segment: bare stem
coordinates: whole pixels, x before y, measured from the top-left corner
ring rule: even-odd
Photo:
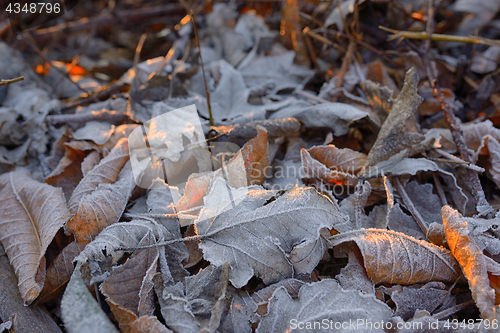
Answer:
[[[17,78],[5,80],[3,78],[0,82],[0,86],[8,85],[10,84],[24,80],[24,77],[22,76]]]

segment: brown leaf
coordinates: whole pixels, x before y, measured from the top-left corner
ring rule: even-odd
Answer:
[[[38,182],[30,178],[28,174],[20,171],[3,174],[0,178],[0,222],[0,239],[18,278],[19,289],[25,303],[30,304],[39,294],[43,287],[45,276],[45,252],[57,232],[64,224],[70,216],[62,191],[49,185]]]
[[[243,158],[247,175],[248,183],[254,185],[261,185],[265,178],[267,169],[269,168],[270,164],[268,152],[268,147],[267,132],[263,131],[245,144],[240,151]]]
[[[328,183],[343,185],[354,186],[358,183],[358,178],[352,174],[341,170],[330,169],[322,163],[315,159],[311,155],[307,150],[303,148],[301,152],[302,167],[304,171],[309,177],[314,178],[321,179]]]
[[[85,158],[92,150],[97,149],[95,144],[84,141],[73,141],[65,144],[64,145],[66,152],[63,158],[59,162],[56,168],[46,177],[45,182],[53,186],[62,188],[66,198],[70,198],[75,188],[83,177],[81,164]]]
[[[444,206],[442,209],[443,222],[447,241],[451,252],[458,262],[468,281],[472,296],[483,318],[491,320],[495,319],[495,313],[493,309],[495,305],[495,291],[490,286],[487,270],[487,264],[483,253],[471,238],[468,237],[469,231],[467,224],[460,213],[449,206]]]
[[[315,146],[308,150],[311,156],[323,164],[328,168],[334,170],[338,170],[356,175],[363,167],[366,161],[367,156],[365,154],[354,151],[348,148],[339,149],[333,145],[328,145],[324,146]]]
[[[118,221],[123,213],[129,198],[135,186],[131,166],[128,162],[119,173],[117,181],[112,184],[101,184],[91,193],[82,197],[79,203],[76,213],[65,225],[65,230],[70,231],[75,237],[76,241],[86,243],[91,241],[106,227]]]
[[[460,275],[459,265],[448,250],[424,241],[418,240],[402,233],[380,229],[363,229],[336,235],[331,242],[333,246],[349,241],[354,241],[358,246],[362,254],[367,274],[375,284],[383,283],[400,284],[406,285],[418,283],[426,283],[432,281],[455,282]]]
[[[99,163],[100,159],[100,155],[98,151],[93,151],[88,155],[86,156],[82,162],[81,167],[83,177],[85,176]]]
[[[157,325],[162,325],[153,314],[155,308],[154,303],[153,276],[156,274],[159,256],[158,248],[153,247],[136,251],[125,263],[117,268],[110,277],[100,286],[100,290],[106,298],[106,300],[109,305],[123,332],[149,332]],[[152,245],[155,241],[154,235],[149,231],[143,238],[138,246]]]
[[[116,181],[118,174],[122,168],[129,159],[128,148],[128,139],[122,138],[105,158],[83,178],[75,189],[69,201],[69,208],[72,214],[76,213],[81,199],[86,195],[91,193],[101,184],[112,183]]]
[[[418,75],[415,69],[411,68],[406,74],[403,88],[397,98],[394,100],[391,112],[383,124],[376,140],[368,155],[366,163],[367,166],[372,166],[387,159],[395,154],[420,142],[425,138],[420,133],[405,132],[405,125],[407,120],[417,109],[422,100],[417,91],[417,86],[419,79]]]
[[[47,270],[45,283],[39,298],[39,302],[46,302],[60,295],[61,288],[65,286],[70,279],[74,269],[73,262],[74,258],[84,249],[85,245],[76,241],[74,241],[67,245],[50,265]]]

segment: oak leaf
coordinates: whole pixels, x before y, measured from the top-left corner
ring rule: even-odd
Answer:
[[[45,253],[57,232],[64,224],[70,216],[62,191],[47,184],[40,183],[34,180],[24,172],[18,171],[4,174],[0,177],[0,222],[0,240],[3,245],[18,278],[18,284],[21,295],[25,303],[29,304],[34,301],[41,291],[44,283],[46,270]]]

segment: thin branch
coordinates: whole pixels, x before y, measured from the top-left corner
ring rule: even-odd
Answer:
[[[427,40],[438,41],[458,42],[467,43],[477,44],[491,46],[500,46],[500,40],[494,40],[482,37],[472,36],[462,36],[442,34],[438,34],[434,33],[431,35],[424,31],[420,32],[405,31],[392,29],[383,26],[379,26],[378,28],[385,31],[390,32],[394,35],[388,36],[388,41],[400,38]]]
[[[17,78],[5,80],[3,78],[0,82],[0,86],[4,86],[7,85],[24,80],[24,77],[22,76]]]
[[[100,110],[102,111],[96,111],[73,114],[54,115],[50,115],[45,118],[49,124],[56,125],[72,123],[85,123],[91,121],[105,121],[113,123],[131,122],[131,119],[127,113],[112,111],[105,109]]]
[[[443,319],[475,303],[473,299],[470,300],[465,302],[454,306],[436,314],[432,315],[432,318],[439,320]]]

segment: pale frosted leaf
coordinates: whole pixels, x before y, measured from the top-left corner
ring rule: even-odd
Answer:
[[[118,222],[135,187],[135,183],[133,177],[130,163],[128,161],[118,175],[117,181],[111,184],[104,183],[99,185],[94,191],[82,197],[78,204],[78,209],[75,214],[66,224],[65,229],[73,234],[76,240],[83,243],[89,242],[97,236],[99,232],[109,225]]]
[[[380,129],[377,139],[369,152],[366,163],[367,166],[372,166],[387,159],[395,154],[420,142],[424,139],[423,135],[405,131],[405,124],[407,120],[417,109],[423,99],[417,94],[417,85],[419,80],[418,75],[415,69],[411,68],[406,74],[403,88],[397,98],[395,99],[390,113]]]
[[[470,232],[469,237],[473,239],[475,243],[482,251],[486,251],[492,255],[496,255],[500,253],[500,239],[499,235],[500,219],[498,218],[493,219],[473,218],[465,218]]]
[[[0,178],[0,240],[14,269],[18,279],[19,290],[26,305],[32,303],[42,290],[45,278],[45,253],[57,232],[64,224],[70,216],[62,191],[47,184],[40,183],[34,180],[25,172],[20,171],[3,174]]]
[[[276,192],[268,191],[249,191],[247,197],[233,209],[224,212],[212,221],[206,220],[197,223],[197,229],[199,234],[204,236],[200,245],[204,253],[205,259],[218,266],[229,260],[231,266],[230,281],[237,288],[244,286],[253,275],[261,277],[266,285],[294,275],[295,268],[287,257],[287,253],[291,253],[294,247],[300,243],[303,248],[308,243],[317,243],[320,237],[320,229],[336,227],[346,223],[345,218],[339,211],[338,205],[321,195],[311,188],[294,188],[279,196]],[[314,267],[323,256],[316,252],[315,257],[307,258],[314,263],[307,267]],[[295,271],[299,274],[310,274],[310,271]]]
[[[339,282],[341,287],[345,290],[351,289],[354,290],[358,290],[364,293],[374,295],[375,291],[374,284],[367,275],[362,263],[362,258],[358,248],[352,246],[348,254],[348,262],[347,266],[343,267],[338,275],[335,276],[335,279]]]
[[[182,333],[187,332],[214,332],[219,326],[223,310],[228,302],[226,295],[229,275],[229,265],[225,264],[219,267],[210,266],[202,270],[198,274],[185,278],[185,288],[181,282],[175,285],[163,286],[160,280],[155,281],[155,285],[159,300],[162,314],[168,327],[172,328],[176,332]]]
[[[343,290],[334,279],[326,279],[319,282],[304,285],[299,292],[298,299],[294,300],[283,287],[278,288],[270,301],[268,314],[263,317],[257,329],[257,333],[266,332],[283,333],[292,331],[297,332],[331,332],[331,327],[306,326],[306,322],[313,326],[314,322],[320,323],[324,320],[330,323],[355,321],[359,320],[375,322],[387,321],[392,315],[392,310],[385,304],[375,299],[374,295],[368,295],[352,290]],[[356,332],[383,332],[383,330],[376,330],[357,326]],[[298,322],[304,323],[303,329],[298,328]],[[337,330],[337,332],[349,332],[349,329]]]
[[[98,151],[93,151],[83,159],[81,166],[83,177],[85,177],[89,171],[90,171],[99,163],[100,159],[100,155]]]
[[[324,181],[327,183],[343,185],[350,186],[355,186],[358,181],[357,177],[350,173],[334,168],[330,169],[322,163],[316,159],[312,157],[310,153],[306,149],[302,149],[301,154],[302,168],[304,172],[308,177],[312,178],[316,178]]]
[[[65,291],[61,304],[62,321],[67,332],[72,333],[91,333],[100,332],[119,333],[115,326],[109,320],[107,316],[89,291],[82,278],[80,271],[80,264],[77,265]]]
[[[107,122],[99,121],[90,121],[85,124],[85,126],[75,131],[73,137],[77,140],[89,140],[94,142],[95,144],[100,145],[104,144],[108,142],[114,132],[115,126]]]
[[[92,169],[80,182],[73,192],[70,200],[69,201],[69,205],[70,211],[74,214],[77,212],[80,201],[86,195],[91,193],[101,184],[111,183],[115,182],[121,169],[129,159],[128,150],[128,141],[126,138],[122,138],[105,158],[102,159],[99,164]]]
[[[252,333],[252,321],[258,308],[258,306],[252,299],[247,292],[242,292],[232,296],[230,306],[221,323],[221,330],[225,332],[244,333]]]
[[[441,305],[448,295],[448,291],[442,286],[444,288],[435,288],[439,286],[434,286],[430,285],[425,285],[419,288],[414,287],[398,286],[391,294],[391,298],[396,305],[396,311],[393,315],[402,317],[404,320],[408,320],[412,318],[417,310],[424,310],[433,313],[433,311]]]
[[[350,124],[358,120],[368,116],[368,113],[362,111],[351,105],[342,103],[324,103],[304,108],[291,108],[276,112],[271,115],[270,119],[279,119],[291,117],[294,117],[299,120],[308,128],[330,128],[335,136],[340,136],[348,133]]]
[[[393,103],[392,94],[393,96],[393,91],[389,87],[385,86],[380,87],[380,84],[369,80],[361,81],[361,86],[367,97],[370,104],[379,118],[380,122],[383,123],[387,117],[391,110]]]
[[[444,206],[442,210],[443,221],[447,242],[452,253],[459,263],[462,270],[468,281],[472,296],[483,318],[492,320],[496,317],[493,309],[495,305],[495,292],[490,286],[487,270],[487,264],[483,253],[481,250],[469,236],[469,231],[467,223],[460,213],[449,206]]]
[[[400,284],[406,284],[425,283],[431,281],[438,281],[452,283],[461,275],[458,263],[449,251],[444,248],[435,245],[406,235],[402,233],[379,229],[363,229],[334,236],[331,242],[333,246],[349,241],[354,241],[362,253],[365,267],[368,275],[375,284],[383,283]]]
[[[419,239],[425,239],[426,235],[422,231],[422,230],[413,217],[413,216],[407,214],[402,210],[400,205],[397,203],[392,207],[391,207],[387,213],[387,226],[392,230],[403,233],[409,236]]]

